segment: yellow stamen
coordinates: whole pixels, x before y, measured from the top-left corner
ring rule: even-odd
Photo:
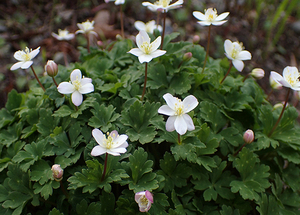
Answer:
[[[76,76],[76,80],[71,83],[75,86],[75,90],[79,91],[78,90],[81,88],[82,84],[81,86],[81,80],[80,82],[78,76]]]
[[[182,103],[180,99],[177,98],[177,102],[175,104],[175,115],[180,116],[183,114],[184,114],[184,109],[183,111],[184,108]]]
[[[143,50],[142,51],[146,54],[150,54],[150,53],[152,46],[152,45],[147,42],[143,42],[143,45],[142,43],[141,47]]]

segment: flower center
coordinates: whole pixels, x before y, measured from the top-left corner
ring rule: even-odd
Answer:
[[[143,50],[142,51],[146,54],[150,54],[150,53],[152,46],[152,45],[147,42],[143,42],[143,45],[142,43],[141,47]]]
[[[175,104],[175,115],[180,116],[184,114],[183,108],[184,110],[183,104],[180,99],[177,99],[177,102]]]
[[[84,31],[88,31],[93,29],[93,24],[90,22],[85,22],[83,23],[82,24],[82,25],[84,29]]]
[[[146,196],[144,196],[140,198],[140,203],[141,205],[145,205],[145,207],[148,203],[148,198],[147,200]]]
[[[243,49],[243,44],[241,43],[237,43],[233,44],[233,47],[231,55],[231,56],[234,60]]]
[[[108,136],[106,140],[105,138],[105,144],[107,149],[111,149],[113,147],[114,141],[113,143],[113,138],[110,136]]]
[[[164,7],[168,7],[171,1],[172,0],[158,0],[160,1],[156,2],[156,5],[160,5]]]
[[[26,46],[25,51],[22,56],[22,57],[24,60],[25,61],[30,61],[31,60],[30,51],[28,47],[27,48]]]
[[[297,82],[298,84],[299,73],[295,71],[294,73],[288,73],[285,77],[286,81],[292,85],[292,86],[296,84]]]
[[[217,15],[217,10],[215,9],[209,8],[206,12],[205,10],[206,17],[207,15],[207,20],[212,21],[214,21],[216,19]]]
[[[80,82],[78,77],[77,75],[75,82],[74,80],[72,83],[75,87],[75,90],[78,91],[80,90],[78,89],[80,89],[82,85],[81,84],[81,80]]]
[[[67,30],[62,30],[59,32],[59,36],[63,37],[67,36],[68,32]]]

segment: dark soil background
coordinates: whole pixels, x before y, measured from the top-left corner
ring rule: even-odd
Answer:
[[[74,62],[78,60],[79,55],[77,47],[85,44],[84,36],[80,35],[70,42],[59,42],[51,36],[51,32],[57,33],[58,29],[68,29],[71,33],[77,30],[77,24],[88,20],[95,20],[95,31],[100,35],[97,39],[105,45],[116,39],[116,35],[120,34],[119,7],[112,2],[106,3],[102,0],[55,0],[51,1],[41,0],[1,0],[0,7],[0,107],[4,106],[9,92],[14,89],[22,93],[28,89],[27,82],[34,77],[31,71],[18,70],[14,71],[8,70],[16,61],[13,57],[14,52],[28,47],[34,49],[40,46],[42,51],[34,60],[34,66],[39,75],[43,75],[44,67],[48,59],[53,59],[59,64],[64,64],[62,53],[62,47],[68,52],[68,62]],[[179,9],[168,11],[167,16],[167,24],[166,33],[175,32],[180,32],[180,37],[176,40],[193,40],[194,35],[200,35],[200,45],[206,47],[208,27],[201,27],[191,13],[196,10],[203,12],[205,8],[213,7],[217,9],[219,14],[223,12],[230,12],[227,23],[221,26],[212,26],[210,53],[213,58],[225,57],[223,46],[225,39],[242,42],[247,50],[252,53],[252,61],[245,61],[245,67],[242,74],[246,75],[254,68],[258,67],[264,69],[266,74],[264,78],[258,81],[267,94],[271,91],[269,84],[269,71],[275,71],[282,73],[285,66],[296,66],[300,59],[300,42],[299,38],[300,30],[300,2],[291,0],[284,11],[278,12],[278,8],[282,6],[283,1],[275,0],[262,1],[252,0],[208,0],[204,1],[198,0],[185,0],[183,7]],[[134,22],[140,20],[146,22],[157,18],[156,14],[141,5],[144,0],[126,0],[125,6],[123,4],[125,36],[133,39],[138,32],[134,27]],[[270,98],[271,102],[283,101],[286,90],[276,91]],[[290,101],[296,104],[296,98],[291,97]],[[292,8],[288,8],[291,3],[295,4]],[[96,39],[92,45],[97,46]],[[280,36],[276,42],[277,33]]]

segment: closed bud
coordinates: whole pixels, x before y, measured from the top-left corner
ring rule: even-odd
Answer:
[[[192,57],[192,53],[190,52],[186,52],[188,53],[185,53],[183,57],[183,61],[189,61]]]
[[[194,35],[193,38],[193,42],[194,44],[198,44],[200,41],[200,36],[198,35]]]
[[[259,68],[256,68],[252,70],[251,75],[256,79],[262,79],[264,77],[265,73],[263,69]]]
[[[55,77],[57,75],[58,71],[58,67],[56,63],[52,60],[48,60],[46,65],[45,66],[45,70],[50,77]]]
[[[252,130],[248,129],[244,134],[243,136],[244,142],[249,144],[253,142],[254,140],[254,132]]]
[[[54,180],[59,181],[61,181],[63,177],[63,170],[60,166],[59,164],[54,164],[51,169],[53,173],[53,176]]]

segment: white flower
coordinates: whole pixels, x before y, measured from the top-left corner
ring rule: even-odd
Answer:
[[[94,91],[94,87],[92,83],[92,79],[90,78],[82,78],[82,74],[80,70],[78,69],[74,69],[70,75],[71,84],[70,82],[63,82],[59,84],[57,88],[60,93],[65,94],[72,94],[72,101],[75,106],[79,106],[82,102],[83,101],[83,97],[82,94],[86,94]]]
[[[195,129],[192,119],[187,113],[194,109],[198,104],[198,100],[192,95],[187,96],[183,101],[177,98],[172,96],[172,95],[168,93],[163,96],[163,97],[167,104],[162,106],[158,109],[158,113],[159,113],[170,116],[167,121],[166,124],[166,130],[170,132],[176,130],[176,132],[180,134],[181,135],[185,134],[188,129],[190,131]]]
[[[21,50],[15,52],[14,54],[14,58],[19,61],[21,61],[11,65],[13,66],[9,69],[11,70],[15,70],[19,68],[24,69],[26,69],[30,67],[33,63],[32,59],[39,53],[40,49],[40,47],[34,50],[29,50],[28,46],[27,48],[26,46],[25,51]]]
[[[184,0],[179,0],[176,2],[172,4],[169,3],[173,0],[158,0],[153,4],[149,2],[143,2],[142,4],[143,6],[147,6],[151,11],[157,11],[168,12],[168,10],[173,9],[179,8],[182,7],[183,1]]]
[[[273,89],[277,90],[282,88],[282,84],[276,82],[272,76],[270,74],[269,79],[270,85],[272,88]]]
[[[136,41],[138,48],[134,48],[129,51],[128,53],[130,53],[138,57],[140,63],[146,62],[150,62],[152,59],[160,56],[165,54],[167,52],[163,50],[157,50],[161,44],[161,36],[157,37],[157,39],[150,44],[150,38],[146,32],[146,31],[141,30],[139,33],[136,37]]]
[[[96,37],[97,35],[97,34],[94,30],[93,32],[94,28],[94,21],[90,22],[89,20],[85,21],[87,22],[77,23],[77,25],[80,30],[78,30],[75,32],[76,34],[81,33],[86,34],[90,34],[90,33],[95,35]]]
[[[134,24],[135,28],[139,31],[143,30],[147,32],[148,33],[153,33],[154,29],[158,28],[157,29],[161,32],[162,30],[162,26],[158,25],[158,26],[156,25],[155,20],[152,20],[150,21],[146,23],[145,23],[141,21],[136,21]]]
[[[118,5],[126,3],[125,2],[125,0],[105,0],[106,4],[107,3],[111,1],[115,1],[115,5]]]
[[[58,32],[58,34],[56,34],[52,32],[51,35],[58,40],[71,40],[73,39],[75,35],[73,33],[69,33],[69,31],[67,30],[63,30],[59,29]]]
[[[138,203],[140,212],[148,212],[150,210],[151,206],[151,205],[153,202],[153,196],[147,189],[146,191],[142,191],[135,194],[135,201]]]
[[[114,156],[118,156],[122,153],[125,153],[128,146],[128,144],[126,140],[128,139],[128,136],[123,134],[124,135],[118,135],[118,132],[115,130],[110,133],[111,134],[107,133],[107,139],[106,136],[98,129],[93,129],[92,134],[92,135],[96,141],[99,145],[96,146],[92,149],[91,154],[93,156],[99,156],[106,153],[110,154]]]
[[[248,51],[243,50],[244,48],[242,44],[242,43],[235,42],[231,42],[231,41],[227,39],[224,44],[225,54],[232,62],[234,66],[238,71],[242,71],[244,67],[243,59],[244,60],[250,60],[252,57],[250,52]]]
[[[226,12],[219,15],[217,15],[217,10],[212,8],[208,8],[210,9],[205,10],[205,14],[202,13],[198,11],[194,11],[193,14],[194,17],[202,21],[198,21],[199,24],[204,26],[215,25],[217,25],[215,26],[221,25],[228,21],[227,20],[223,20],[229,15],[229,12]]]
[[[271,74],[272,78],[278,83],[284,86],[292,89],[298,91],[300,91],[300,84],[299,77],[300,75],[297,68],[296,67],[292,67],[288,66],[284,68],[283,72],[283,76],[282,76],[276,72],[272,71]]]

